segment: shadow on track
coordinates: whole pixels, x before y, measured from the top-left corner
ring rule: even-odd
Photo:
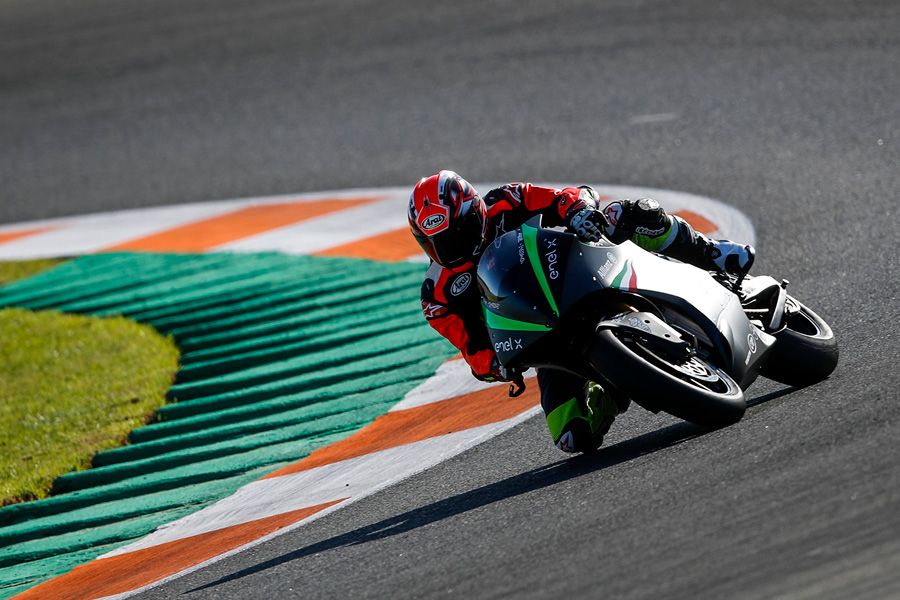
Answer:
[[[310,555],[347,546],[354,546],[400,534],[500,501],[547,487],[608,468],[704,435],[710,430],[685,422],[680,422],[603,448],[594,453],[575,456],[424,506],[290,552],[187,591],[186,593],[200,591],[249,576]],[[748,400],[748,406],[756,406],[791,393],[796,388],[787,388]]]

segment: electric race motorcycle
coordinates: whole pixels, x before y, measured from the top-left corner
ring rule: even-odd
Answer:
[[[703,426],[718,427],[738,421],[747,409],[743,391],[760,375],[790,385],[806,385],[826,378],[836,367],[839,352],[833,332],[825,321],[786,292],[788,283],[765,276],[740,278],[710,272],[648,252],[629,241],[617,245],[604,239],[597,243],[582,243],[570,232],[542,228],[539,216],[494,240],[482,255],[477,271],[486,325],[500,363],[518,373],[531,366],[565,370],[603,385],[614,397],[630,399],[652,412],[662,411]],[[521,378],[509,388],[512,396],[524,388]]]

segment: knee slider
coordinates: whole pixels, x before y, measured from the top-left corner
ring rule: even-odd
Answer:
[[[649,198],[643,198],[633,201],[626,201],[628,208],[626,214],[629,218],[630,226],[640,233],[647,235],[661,234],[668,228],[670,224],[668,216],[656,200]]]

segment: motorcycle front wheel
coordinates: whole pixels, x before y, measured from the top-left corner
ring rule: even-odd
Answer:
[[[589,363],[607,382],[643,407],[655,412],[660,410],[687,421],[706,427],[722,427],[739,421],[746,410],[746,402],[741,388],[727,373],[697,356],[686,359],[672,360],[655,351],[628,334],[610,329],[602,329],[597,332],[588,354]]]

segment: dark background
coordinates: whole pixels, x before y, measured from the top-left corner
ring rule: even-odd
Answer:
[[[539,417],[447,463],[294,532],[147,593],[156,599],[191,590],[189,597],[394,596],[784,597],[883,597],[900,593],[900,495],[898,382],[898,192],[900,188],[900,4],[895,2],[783,1],[454,2],[364,1],[0,0],[0,222],[220,198],[366,186],[409,185],[441,168],[454,168],[470,180],[545,180],[654,186],[717,197],[747,213],[757,228],[759,271],[791,279],[793,291],[831,321],[842,345],[841,363],[830,381],[798,391],[761,381],[748,393],[755,404],[740,424],[710,433],[634,408],[618,421],[599,455],[568,460],[554,449]]]

